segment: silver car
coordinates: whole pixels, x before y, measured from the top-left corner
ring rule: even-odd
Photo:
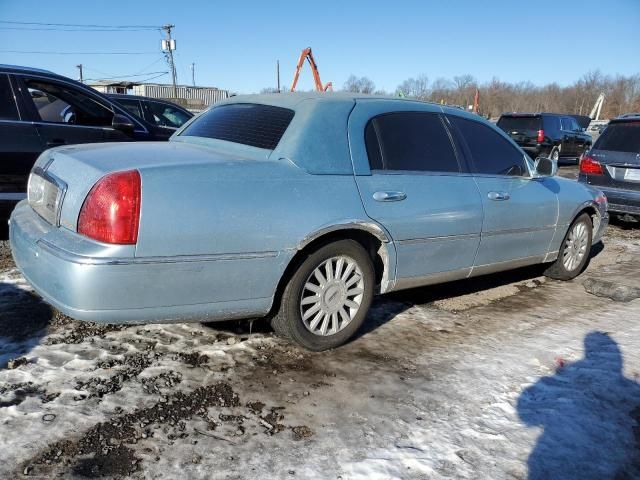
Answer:
[[[28,199],[20,203],[11,216],[10,234],[14,260],[26,278],[46,301],[70,316],[82,320],[113,323],[208,321],[236,318],[268,317],[276,331],[311,350],[337,347],[351,337],[362,324],[375,294],[471,277],[538,263],[548,263],[548,276],[570,280],[585,268],[592,243],[599,240],[608,221],[606,197],[591,187],[554,176],[557,166],[547,158],[531,161],[506,134],[477,116],[438,105],[402,99],[335,94],[277,94],[234,98],[214,106],[179,129],[168,143],[100,144],[60,147],[42,153],[30,176]]]

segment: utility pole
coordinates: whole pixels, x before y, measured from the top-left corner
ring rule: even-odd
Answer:
[[[280,77],[280,71],[279,60],[277,60],[277,90],[279,94],[281,92]]]
[[[176,47],[176,42],[171,36],[171,30],[176,26],[171,24],[166,24],[161,28],[166,32],[167,38],[162,40],[162,49],[168,52],[168,57],[169,65],[172,71],[173,95],[174,98],[177,98],[177,77],[173,55],[173,51]]]
[[[76,66],[79,70],[79,80],[82,84],[83,82],[83,65],[81,64],[76,65]]]
[[[195,86],[195,64],[193,61],[191,65],[192,81],[192,86],[196,87]]]

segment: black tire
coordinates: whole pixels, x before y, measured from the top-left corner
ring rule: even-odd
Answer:
[[[279,307],[276,313],[271,320],[271,325],[277,334],[288,338],[309,350],[316,351],[321,351],[337,347],[345,343],[355,333],[365,320],[368,311],[373,297],[375,275],[371,259],[364,248],[358,242],[351,240],[340,240],[321,247],[307,256],[301,263],[288,281],[283,291]],[[360,306],[350,322],[336,333],[324,336],[312,333],[303,322],[301,311],[301,298],[305,284],[314,270],[324,264],[327,260],[341,256],[346,256],[353,260],[362,273],[364,284]]]
[[[570,280],[578,276],[585,269],[590,257],[590,253],[592,242],[592,233],[593,229],[591,217],[587,214],[583,213],[576,218],[567,231],[561,245],[558,257],[554,263],[550,265],[544,273],[547,277],[560,280]],[[571,248],[568,242],[570,236],[578,224],[583,224],[586,229],[587,239],[585,253],[579,263],[569,270],[565,264],[564,260],[566,251]]]

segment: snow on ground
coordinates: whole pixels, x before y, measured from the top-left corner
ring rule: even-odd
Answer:
[[[74,477],[190,478],[419,479],[426,478],[565,479],[640,479],[640,299],[623,303],[585,293],[582,282],[604,270],[609,281],[640,267],[640,236],[624,233],[625,239],[608,237],[584,276],[572,282],[545,281],[536,268],[474,280],[398,293],[377,300],[360,337],[336,351],[311,354],[273,336],[261,322],[245,323],[121,326],[101,326],[72,321],[40,303],[9,263],[0,274],[0,478],[65,476]]]

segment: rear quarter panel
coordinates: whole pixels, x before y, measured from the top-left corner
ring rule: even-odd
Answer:
[[[137,257],[270,252],[277,252],[295,249],[306,236],[329,225],[341,223],[348,219],[366,219],[354,180],[353,175],[310,175],[286,160],[262,161],[248,161],[214,165],[196,165],[185,168],[176,167],[141,169],[143,192],[139,238],[136,253]]]
[[[559,189],[558,193],[559,209],[558,222],[555,235],[550,246],[549,251],[553,252],[559,250],[562,241],[567,231],[569,226],[581,211],[589,207],[597,207],[595,203],[595,198],[598,192],[593,189],[575,181],[558,177],[554,177],[557,183]]]

